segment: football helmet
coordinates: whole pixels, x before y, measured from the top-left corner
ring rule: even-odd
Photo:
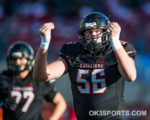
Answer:
[[[110,21],[104,14],[97,12],[92,12],[88,14],[82,19],[82,21],[80,23],[80,27],[78,31],[79,37],[84,48],[85,49],[89,51],[98,52],[99,52],[109,43],[110,31],[106,26],[110,23]],[[85,36],[84,33],[86,30],[90,30],[93,29],[102,29],[103,31],[104,32],[97,35]],[[99,37],[102,37],[102,42],[100,43],[97,41]],[[87,43],[87,39],[88,41],[90,38],[90,43]]]
[[[13,44],[9,47],[9,48],[7,52],[7,57],[6,55],[7,63],[8,70],[14,73],[19,73],[26,70],[30,70],[29,71],[33,68],[34,54],[33,48],[28,44],[24,42],[17,42]],[[27,60],[27,65],[26,63],[25,68],[22,68],[21,65],[15,65],[12,60],[15,58],[15,59],[18,58],[26,58]]]

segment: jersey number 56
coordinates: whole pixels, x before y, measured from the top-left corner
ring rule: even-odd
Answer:
[[[107,88],[106,84],[105,75],[104,69],[94,69],[91,73],[90,70],[86,69],[88,70],[82,69],[78,69],[76,81],[78,85],[77,87],[78,91],[82,94],[101,94],[105,92]],[[83,77],[84,75],[84,79]],[[86,77],[87,75],[88,77]],[[88,78],[88,80],[86,79]]]

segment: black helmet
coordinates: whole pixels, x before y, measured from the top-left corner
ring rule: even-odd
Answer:
[[[88,14],[82,19],[82,20],[80,24],[80,27],[78,32],[79,36],[80,39],[82,44],[86,50],[90,51],[97,52],[101,51],[109,42],[110,32],[106,27],[110,22],[108,18],[103,14],[98,12],[92,12]],[[88,36],[88,37],[84,35],[84,33],[86,30],[90,30],[93,29],[101,29],[103,30],[103,34],[101,35],[102,34],[92,36]],[[102,42],[100,43],[97,42],[97,40],[92,40],[92,38],[97,39],[102,36]],[[87,44],[87,40],[89,40],[90,38],[91,42]]]
[[[29,71],[33,68],[34,54],[33,48],[28,44],[24,42],[17,42],[13,44],[9,47],[9,48],[7,52],[7,64],[8,70],[9,70],[15,73],[19,73],[26,70],[30,70]],[[28,61],[25,68],[23,69],[22,70],[21,66],[17,66],[13,64],[12,59],[14,58],[26,58]]]

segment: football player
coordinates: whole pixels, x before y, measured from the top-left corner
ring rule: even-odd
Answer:
[[[37,82],[33,80],[32,76],[34,57],[34,52],[31,46],[28,44],[24,42],[17,42],[13,44],[12,44],[8,50],[7,53],[7,63],[8,69],[7,71],[3,71],[0,76],[0,97],[1,107],[3,110],[3,119],[6,120],[42,120],[40,108],[43,101],[44,100],[49,101],[47,102],[53,103],[54,107],[54,108],[53,112],[49,118],[49,120],[57,120],[61,117],[64,112],[66,108],[66,104],[64,99],[62,95],[54,89],[52,85],[48,82],[43,83]]]
[[[124,84],[125,80],[131,82],[136,79],[136,70],[134,62],[134,59],[136,55],[136,51],[131,44],[125,41],[121,41],[120,38],[121,26],[116,22],[111,22],[104,14],[97,12],[91,12],[84,17],[81,21],[78,34],[80,39],[80,42],[64,44],[62,48],[59,53],[60,57],[59,59],[48,65],[47,64],[47,54],[50,41],[51,37],[51,30],[55,28],[54,23],[46,23],[41,26],[39,30],[41,37],[41,43],[35,61],[35,65],[33,74],[35,81],[45,81],[58,78],[68,72],[71,82],[75,112],[78,120],[103,120],[107,119],[112,120],[123,120],[124,110],[124,102],[123,98]]]

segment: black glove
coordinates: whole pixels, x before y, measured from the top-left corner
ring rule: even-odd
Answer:
[[[9,110],[7,109],[14,110],[16,107],[16,102],[14,98],[10,97],[7,98],[2,101],[1,102],[1,106],[3,110]]]

